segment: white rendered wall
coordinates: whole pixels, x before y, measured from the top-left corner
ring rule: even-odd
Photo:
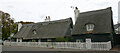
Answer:
[[[20,23],[18,23],[18,30],[19,32],[22,26],[22,24]]]

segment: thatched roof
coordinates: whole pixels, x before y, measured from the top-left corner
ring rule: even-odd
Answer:
[[[116,28],[120,27],[120,23],[114,25],[114,29],[118,29]]]
[[[119,34],[120,34],[120,23],[116,24],[115,23],[114,28],[116,33]],[[117,30],[116,31],[116,29],[117,29]]]
[[[80,13],[78,17],[74,27],[72,31],[72,35],[82,34],[86,34],[87,30],[86,31],[86,26],[85,25],[89,23],[91,23],[95,25],[93,32],[93,34],[107,33],[111,33],[113,30],[113,24],[112,13],[111,6],[110,8],[98,10],[86,12]]]
[[[66,36],[68,30],[71,24],[72,27],[72,19],[71,18],[67,18],[67,19],[58,20],[56,21],[42,22],[31,24],[27,24],[26,26],[26,24],[22,26],[21,30],[13,37],[18,38],[30,39],[34,39],[45,38],[51,38],[62,37]],[[35,35],[33,31],[36,31],[36,33]]]

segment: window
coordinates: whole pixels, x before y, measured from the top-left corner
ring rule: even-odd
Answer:
[[[87,24],[86,27],[87,31],[93,31],[94,27],[94,24]]]
[[[35,28],[33,31],[33,34],[37,34]]]
[[[36,34],[36,31],[33,31],[34,34]]]

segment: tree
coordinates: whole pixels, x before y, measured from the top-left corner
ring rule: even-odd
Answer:
[[[9,14],[8,13],[4,13],[2,16],[2,26],[3,24],[2,31],[2,39],[8,39],[8,36],[9,38],[11,34],[14,33],[15,34],[17,30],[14,30],[17,28],[17,24],[15,23],[13,19],[11,19]]]

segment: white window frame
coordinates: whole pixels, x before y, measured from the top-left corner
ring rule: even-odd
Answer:
[[[87,31],[93,31],[94,27],[94,24],[87,24],[86,27]]]

